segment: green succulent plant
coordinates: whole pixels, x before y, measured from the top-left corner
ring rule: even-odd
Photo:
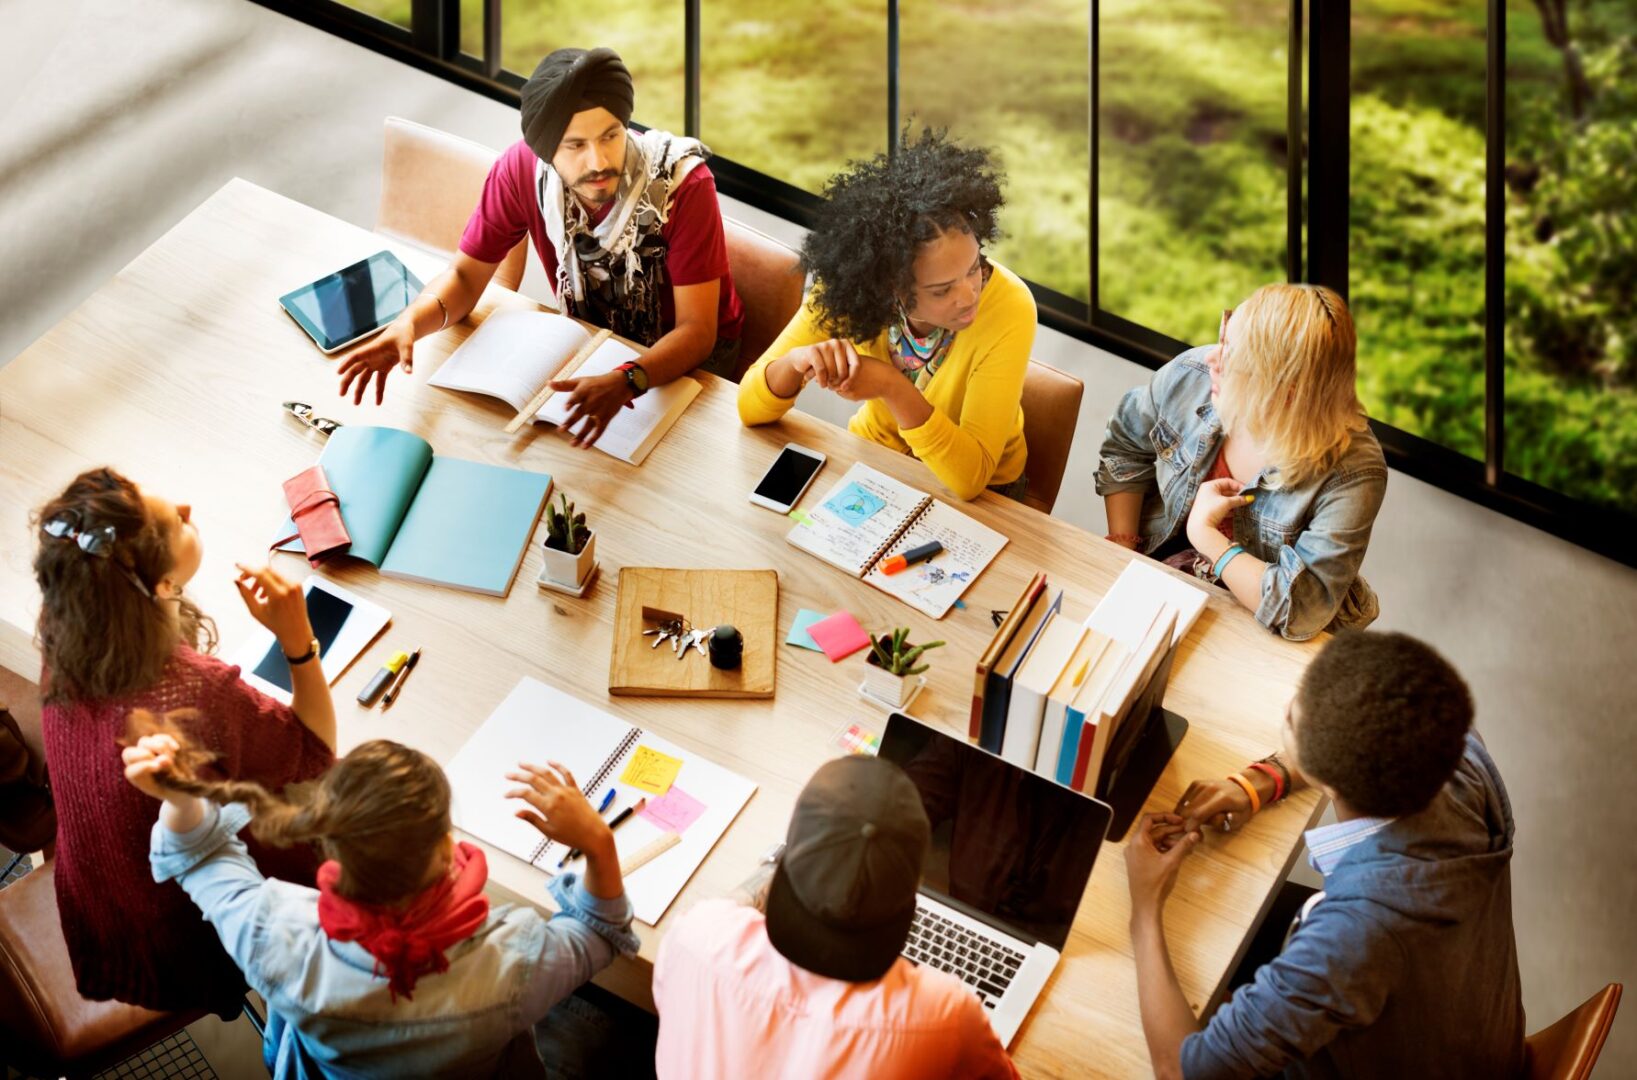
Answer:
[[[899,627],[890,635],[883,635],[871,641],[872,657],[874,662],[891,674],[898,676],[912,676],[928,670],[929,665],[915,663],[927,650],[944,646],[945,642],[941,640],[922,645],[910,645],[907,640],[909,628]]]
[[[586,527],[586,515],[582,512],[576,514],[574,504],[567,499],[566,494],[559,492],[560,508],[547,503],[548,531],[546,546],[574,555],[579,554],[584,548],[589,536],[589,531]]]

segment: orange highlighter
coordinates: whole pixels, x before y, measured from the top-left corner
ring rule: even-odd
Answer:
[[[943,550],[942,543],[934,540],[918,546],[891,557],[880,564],[883,574],[892,575],[902,571],[911,565],[931,558]]]

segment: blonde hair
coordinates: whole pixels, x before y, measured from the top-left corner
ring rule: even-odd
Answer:
[[[361,744],[341,759],[316,783],[292,785],[276,795],[255,782],[234,780],[215,781],[202,778],[198,772],[215,759],[179,722],[198,720],[199,712],[191,709],[172,710],[161,717],[141,709],[130,712],[121,745],[132,746],[144,735],[167,734],[180,744],[170,771],[155,777],[160,786],[220,803],[245,802],[253,815],[249,830],[258,840],[281,848],[314,842],[342,867],[337,892],[363,903],[391,905],[424,889],[428,871],[438,845],[450,832],[450,786],[440,766],[424,753],[391,741],[375,740]]]
[[[1261,443],[1279,470],[1280,484],[1298,483],[1330,471],[1340,461],[1354,434],[1367,428],[1365,412],[1356,392],[1356,330],[1344,300],[1330,288],[1306,284],[1273,284],[1258,289],[1234,311],[1229,322],[1217,406],[1225,431],[1242,430]]]

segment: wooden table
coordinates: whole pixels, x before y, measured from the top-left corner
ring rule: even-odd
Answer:
[[[233,562],[260,560],[282,512],[280,482],[313,462],[321,443],[282,413],[281,401],[299,399],[341,422],[392,424],[426,437],[440,453],[549,471],[598,529],[602,578],[583,601],[536,589],[544,522],[506,600],[386,579],[361,564],[332,576],[392,611],[392,626],[335,684],[342,749],[379,736],[405,741],[446,762],[524,674],[550,682],[753,779],[760,788],[656,929],[640,925],[641,958],[618,964],[598,979],[642,1002],[659,938],[678,911],[736,886],[784,830],[796,795],[851,718],[879,730],[886,717],[855,694],[863,657],[833,665],[820,654],[780,645],[777,696],[769,701],[608,698],[606,690],[616,578],[622,565],[778,569],[781,632],[800,607],[852,610],[869,629],[909,625],[914,639],[943,638],[915,714],[965,737],[974,660],[992,633],[989,610],[1008,606],[1037,568],[1066,590],[1065,613],[1083,617],[1113,582],[1130,553],[1020,504],[986,493],[965,509],[1012,540],[946,619],[934,621],[786,544],[787,519],[750,505],[745,496],[787,439],[831,456],[815,490],[822,491],[856,459],[948,500],[924,466],[801,413],[759,430],[739,425],[733,385],[704,374],[703,393],[641,468],[581,450],[545,426],[509,438],[500,430],[510,411],[496,401],[427,388],[427,377],[483,316],[531,302],[492,286],[471,319],[418,344],[413,375],[393,374],[383,408],[339,399],[334,361],[322,356],[275,303],[281,293],[391,244],[380,237],[238,179],[224,186],[0,372],[0,665],[33,677],[40,661],[30,639],[39,599],[30,567],[35,538],[27,516],[82,469],[109,463],[152,490],[191,505],[205,545],[204,566],[188,591],[219,623],[225,652],[253,628],[232,587]],[[1121,845],[1103,849],[1059,967],[1012,1049],[1027,1076],[1148,1075],[1139,1018]],[[1166,702],[1194,725],[1148,803],[1169,810],[1190,778],[1218,777],[1277,746],[1280,715],[1313,648],[1280,641],[1218,594],[1181,649]],[[1212,1004],[1320,808],[1311,791],[1258,817],[1242,835],[1210,842],[1186,864],[1167,911],[1175,969],[1197,1010]],[[362,710],[351,699],[393,650],[424,646],[418,674],[390,713]],[[490,849],[495,885],[543,903],[545,879],[536,870]],[[424,254],[395,249],[427,281],[440,267]],[[297,556],[276,556],[284,573],[306,572]]]

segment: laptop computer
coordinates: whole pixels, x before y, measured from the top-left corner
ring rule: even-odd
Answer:
[[[915,921],[902,955],[958,976],[978,996],[1000,1041],[1008,1046],[1056,967],[1112,816],[1111,807],[899,713],[893,713],[882,736],[878,755],[901,766],[919,789],[932,826],[930,849],[923,870]]]

